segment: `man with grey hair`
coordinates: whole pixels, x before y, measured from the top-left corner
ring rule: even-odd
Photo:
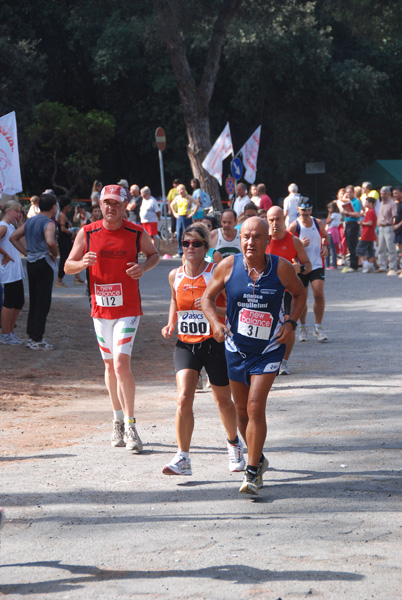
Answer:
[[[378,241],[378,259],[379,267],[376,272],[387,272],[388,275],[393,276],[397,274],[397,270],[398,260],[396,248],[394,241],[394,231],[393,224],[397,211],[397,206],[391,195],[391,187],[387,186],[383,186],[380,191],[380,199],[381,199],[378,216],[377,224],[379,228]]]
[[[127,206],[127,210],[129,214],[129,220],[136,223],[141,224],[140,215],[140,210],[142,202],[142,198],[140,192],[140,187],[136,184],[130,185],[130,190],[131,198]]]
[[[145,185],[140,191],[142,198],[142,202],[140,212],[140,220],[144,228],[151,237],[155,246],[157,244],[158,230],[158,221],[160,221],[161,215],[161,210],[155,198],[151,195],[151,191],[149,187]]]
[[[299,215],[298,208],[298,204],[301,197],[298,191],[298,187],[294,182],[288,186],[288,190],[289,194],[284,200],[283,208],[286,226],[287,228],[297,219]]]
[[[236,213],[238,219],[242,215],[244,211],[244,206],[250,202],[249,197],[247,193],[247,186],[243,183],[238,183],[236,188],[237,196],[235,200],[232,208]]]

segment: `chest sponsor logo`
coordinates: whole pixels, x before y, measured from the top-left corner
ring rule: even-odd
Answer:
[[[188,290],[199,289],[199,286],[194,285],[190,284],[185,284],[184,283],[183,288],[184,291]]]
[[[101,249],[98,254],[100,257],[105,258],[111,258],[116,259],[121,258],[127,256],[127,251],[123,250],[116,251],[110,250]]]

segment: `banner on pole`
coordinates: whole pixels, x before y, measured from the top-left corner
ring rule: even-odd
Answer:
[[[211,175],[218,180],[219,184],[222,185],[222,166],[223,160],[233,152],[233,149],[229,124],[228,122],[208,154],[202,164],[203,168]]]
[[[0,196],[4,193],[11,195],[21,192],[22,190],[18,145],[16,119],[14,111],[0,118]]]
[[[244,179],[248,182],[252,184],[255,182],[256,177],[257,165],[257,161],[260,142],[261,126],[259,126],[252,135],[247,141],[238,153],[242,154],[245,171]]]

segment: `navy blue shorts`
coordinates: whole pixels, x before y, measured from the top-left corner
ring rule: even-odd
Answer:
[[[240,352],[233,352],[226,350],[226,357],[229,379],[233,381],[240,382],[250,385],[250,379],[251,375],[266,374],[274,373],[278,372],[281,363],[286,349],[286,344],[281,344],[278,348],[270,352],[263,354],[240,354]]]

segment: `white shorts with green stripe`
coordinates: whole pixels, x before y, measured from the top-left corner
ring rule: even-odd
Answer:
[[[134,317],[126,317],[118,319],[109,319],[93,318],[94,326],[100,351],[103,359],[108,360],[113,359],[114,356],[120,353],[130,355],[131,354],[140,319],[139,315]]]

